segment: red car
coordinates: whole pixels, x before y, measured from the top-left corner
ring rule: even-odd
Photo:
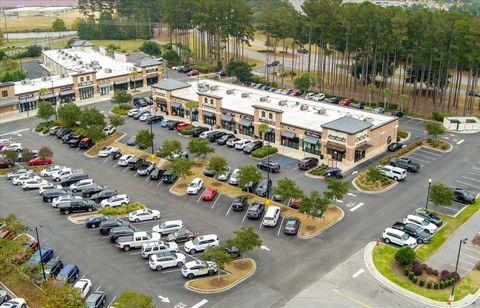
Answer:
[[[301,96],[302,94],[303,93],[299,91],[295,91],[291,93],[290,92],[289,96]]]
[[[193,70],[189,72],[188,71],[187,76],[195,76],[199,75],[199,71],[197,70]]]
[[[339,103],[339,105],[344,106],[348,106],[353,102],[349,99],[344,99],[346,100],[341,100]]]
[[[41,165],[52,164],[52,158],[50,157],[42,158],[44,157],[38,157],[30,160],[28,164],[31,166],[36,165]]]
[[[211,201],[215,198],[217,194],[217,190],[213,188],[207,187],[202,195],[202,200],[207,201]]]
[[[182,122],[178,124],[177,123],[176,130],[179,131],[180,131],[184,129],[193,126],[190,123]]]

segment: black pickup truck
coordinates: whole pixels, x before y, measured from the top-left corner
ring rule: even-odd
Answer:
[[[409,224],[409,223],[405,224],[400,222],[396,222],[396,223],[392,225],[392,228],[397,229],[403,231],[407,234],[417,239],[417,243],[420,244],[426,243],[431,241],[431,234],[425,231],[420,227],[413,224]]]

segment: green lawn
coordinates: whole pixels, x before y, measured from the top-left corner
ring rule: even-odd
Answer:
[[[424,260],[428,260],[445,242],[454,231],[464,223],[473,215],[477,212],[480,207],[480,198],[473,204],[468,206],[455,218],[450,216],[439,214],[444,221],[444,226],[432,237],[432,241],[428,244],[424,245],[417,249],[416,254],[420,259]]]
[[[399,277],[392,271],[391,264],[397,249],[387,245],[381,244],[373,249],[373,261],[378,271],[389,280],[406,289],[415,293],[433,300],[447,302],[451,291],[451,287],[441,290],[428,289],[425,287],[421,287]],[[475,270],[468,275],[463,279],[460,282],[455,288],[455,300],[459,300],[463,298],[468,294],[474,294],[480,287],[480,270]]]

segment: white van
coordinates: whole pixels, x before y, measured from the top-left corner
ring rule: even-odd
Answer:
[[[281,211],[280,207],[276,206],[269,206],[265,215],[264,216],[262,223],[263,226],[268,226],[275,227],[279,219]]]
[[[385,165],[385,166],[380,167],[380,172],[384,175],[388,177],[397,181],[400,181],[406,178],[407,174],[407,172],[406,170],[401,168],[395,167],[389,165]]]

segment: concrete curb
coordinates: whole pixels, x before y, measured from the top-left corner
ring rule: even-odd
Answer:
[[[310,239],[319,235],[343,219],[345,215],[345,213],[343,209],[335,205],[334,206],[341,210],[341,215],[335,220],[331,222],[325,226],[323,228],[312,234],[307,236],[303,236],[299,234],[297,234],[297,237],[301,239]]]
[[[254,259],[249,258],[247,258],[253,262],[253,266],[251,271],[246,275],[240,279],[230,285],[223,288],[220,288],[216,290],[208,291],[203,291],[199,289],[188,286],[189,282],[194,281],[194,280],[187,281],[184,286],[185,286],[185,288],[193,292],[203,294],[214,294],[223,292],[231,289],[237,285],[244,281],[250,277],[255,273],[256,269],[256,263]],[[209,279],[207,278],[200,278],[203,279]]]
[[[397,181],[393,181],[395,182],[391,185],[381,190],[377,191],[367,191],[360,188],[359,188],[355,182],[355,181],[358,176],[354,178],[351,183],[357,191],[367,194],[378,194],[383,193],[397,186],[399,182]]]
[[[385,286],[390,289],[396,293],[425,305],[433,307],[464,307],[472,305],[480,296],[480,290],[476,291],[475,295],[469,294],[462,299],[458,301],[453,301],[450,305],[446,302],[443,302],[432,300],[408,290],[401,287],[388,279],[379,272],[374,264],[372,256],[374,249],[376,245],[376,242],[371,242],[366,245],[364,252],[364,261],[367,268],[370,273],[374,278]]]

